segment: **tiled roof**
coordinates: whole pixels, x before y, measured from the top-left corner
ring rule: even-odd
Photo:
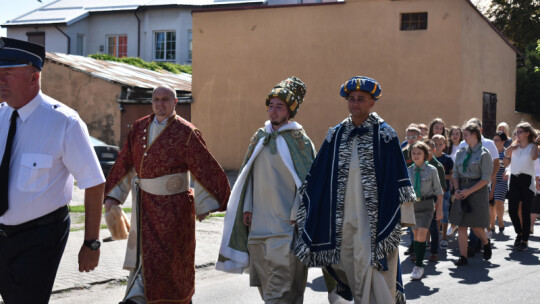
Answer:
[[[70,68],[104,80],[133,88],[152,89],[156,86],[166,84],[178,91],[191,92],[192,75],[187,73],[176,74],[165,71],[159,72],[141,68],[118,62],[98,60],[92,58],[75,55],[70,55],[59,53],[52,53],[46,52],[46,59],[55,63],[64,65]]]

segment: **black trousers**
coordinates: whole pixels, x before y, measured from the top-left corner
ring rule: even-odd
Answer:
[[[0,237],[0,295],[6,304],[45,304],[49,301],[58,267],[68,239],[70,224],[70,219],[69,215],[65,218],[49,224],[29,229],[9,237]]]
[[[436,215],[436,210],[433,215],[432,221],[429,227],[429,230],[431,238],[431,246],[430,250],[431,254],[438,254],[439,234],[439,228],[437,224]]]
[[[532,180],[532,176],[524,174],[510,176],[509,197],[509,214],[516,233],[518,234],[522,234],[522,240],[527,242],[530,234],[530,222],[531,204],[535,194],[529,188]],[[523,222],[520,221],[518,213],[519,203],[520,201],[522,204],[522,218]]]

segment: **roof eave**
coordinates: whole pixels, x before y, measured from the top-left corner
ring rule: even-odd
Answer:
[[[520,58],[524,58],[523,54],[505,37],[503,33],[498,30],[495,26],[470,0],[465,0],[482,19],[486,22],[487,22],[490,27],[508,44],[516,53]]]

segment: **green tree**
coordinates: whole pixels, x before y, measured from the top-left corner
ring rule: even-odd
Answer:
[[[487,13],[493,23],[507,38],[511,40],[516,47],[520,52],[524,53],[528,45],[532,42],[536,42],[540,37],[540,0],[493,0]]]
[[[523,55],[517,68],[516,75],[516,110],[518,111],[532,114],[537,121],[540,121],[540,30],[540,0],[493,0],[487,13],[493,23],[513,44]]]
[[[518,66],[516,78],[517,83],[516,88],[516,110],[518,111],[532,114],[537,121],[540,121],[540,39],[535,43],[530,43],[525,50],[523,66],[519,67]]]

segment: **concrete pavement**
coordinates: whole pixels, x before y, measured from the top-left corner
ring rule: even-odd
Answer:
[[[75,231],[70,233],[66,248],[60,264],[52,293],[56,293],[68,290],[88,287],[89,285],[102,283],[110,281],[127,279],[128,271],[122,269],[127,241],[125,240],[106,242],[102,242],[100,260],[98,267],[94,271],[87,273],[82,273],[78,271],[78,254],[84,239],[84,231]],[[206,218],[203,222],[196,222],[196,249],[195,260],[196,268],[199,268],[214,265],[218,255],[221,238],[223,223],[223,217]],[[75,186],[71,205],[82,205],[84,201],[84,191]],[[237,178],[237,172],[226,172],[232,186]],[[110,236],[108,229],[102,229],[100,233],[100,238],[102,241]],[[130,195],[122,207],[132,207],[131,196]]]
[[[128,271],[122,269],[127,240],[103,242],[101,248],[101,252],[99,265],[94,271],[87,273],[82,273],[78,271],[78,254],[84,238],[84,231],[76,231],[70,233],[64,254],[62,258],[53,289],[53,293],[74,289],[85,288],[93,284],[97,284],[115,280],[123,280],[127,279]],[[223,224],[223,218],[217,217],[213,217],[196,223],[196,240],[197,240],[195,260],[196,268],[199,268],[214,265],[218,254]],[[107,229],[102,229],[100,235],[101,241],[111,235]]]

